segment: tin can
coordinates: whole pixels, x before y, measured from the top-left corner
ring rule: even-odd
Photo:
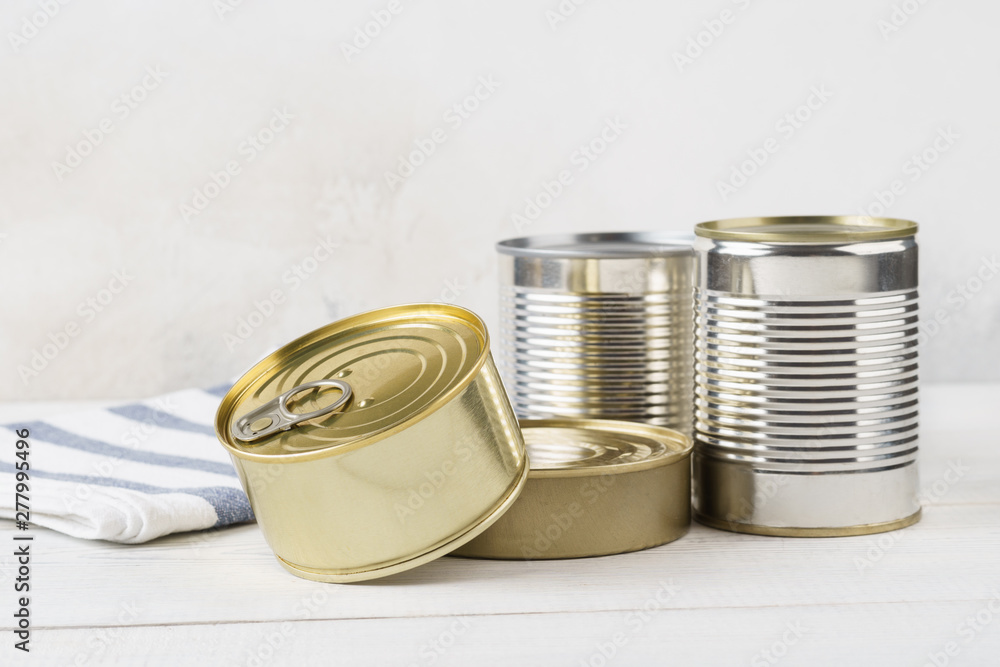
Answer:
[[[651,232],[647,233],[603,233],[537,236],[506,240],[499,243],[501,363],[516,412],[520,418],[584,418],[628,420],[669,427],[690,435],[692,414],[693,362],[692,290],[694,261],[690,235]]]
[[[301,577],[330,583],[369,579],[407,570],[455,549],[487,528],[511,505],[523,486],[528,470],[522,436],[490,355],[488,334],[482,321],[468,310],[441,304],[417,304],[379,310],[351,317],[309,333],[265,358],[244,375],[223,398],[216,417],[216,434],[231,456],[265,538],[283,567]]]
[[[697,225],[698,283],[696,293],[696,405],[694,475],[696,519],[713,527],[765,535],[828,536],[868,534],[901,528],[919,520],[917,461],[918,439],[918,293],[916,223],[904,220],[862,217],[808,217],[730,219]]]
[[[521,426],[531,466],[524,491],[510,509],[490,528],[452,554],[458,556],[505,559],[548,559],[599,556],[646,549],[676,540],[688,531],[690,523],[690,467],[691,439],[677,431],[645,424],[610,420],[521,420]]]

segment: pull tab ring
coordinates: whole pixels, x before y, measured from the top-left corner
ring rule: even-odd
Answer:
[[[352,387],[345,381],[337,379],[311,381],[292,388],[265,404],[247,413],[232,423],[231,434],[236,440],[247,443],[265,438],[280,430],[288,430],[297,425],[337,411],[344,407],[352,396]],[[336,387],[342,391],[342,395],[331,404],[313,412],[302,414],[292,413],[286,404],[296,395],[308,390],[321,387]],[[258,430],[253,430],[252,425],[262,419],[268,419],[270,423]]]

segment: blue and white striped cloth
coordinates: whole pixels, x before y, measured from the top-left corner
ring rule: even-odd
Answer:
[[[28,429],[31,523],[81,538],[139,544],[170,533],[205,529],[254,520],[253,514],[229,457],[214,435],[213,418],[221,396],[228,390],[228,385],[208,390],[186,390],[121,406],[54,416],[43,421],[24,421],[0,427],[9,431],[0,450],[0,517],[15,518],[16,430]]]

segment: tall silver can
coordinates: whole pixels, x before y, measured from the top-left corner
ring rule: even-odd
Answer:
[[[604,233],[534,236],[503,241],[498,244],[500,283],[500,363],[516,413],[523,418],[597,418],[639,421],[691,434],[693,377],[693,236],[681,234],[650,232],[646,233]]]
[[[696,518],[710,526],[747,533],[795,536],[833,536],[875,533],[908,526],[919,519],[917,460],[918,440],[918,254],[915,223],[903,220],[845,216],[733,219],[697,224],[696,353],[694,489]]]

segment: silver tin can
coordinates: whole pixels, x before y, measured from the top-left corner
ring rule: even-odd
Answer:
[[[693,354],[693,236],[683,234],[650,232],[646,233],[603,233],[537,236],[506,240],[498,244],[500,283],[500,363],[517,416],[530,419],[575,418],[616,419],[643,422],[690,434],[692,425]]]
[[[918,292],[916,224],[905,220],[849,217],[743,218],[697,225],[696,354],[694,486],[696,519],[722,529],[769,535],[830,536],[875,533],[903,527],[919,520],[917,459],[918,437]]]

